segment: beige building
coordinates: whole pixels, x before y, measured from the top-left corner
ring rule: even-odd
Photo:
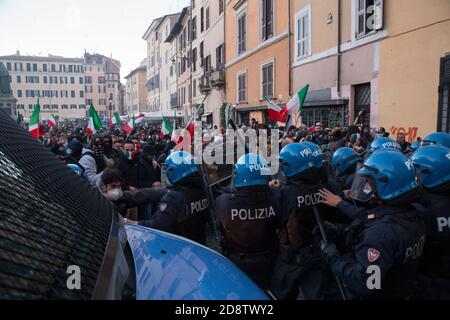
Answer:
[[[154,20],[149,27],[143,37],[147,44],[147,81],[146,85],[147,91],[147,110],[149,118],[160,119],[164,116],[173,116],[173,112],[172,105],[175,97],[176,99],[176,89],[173,87],[176,82],[176,66],[172,60],[175,52],[175,47],[171,41],[166,41],[169,37],[173,28],[177,23],[181,13],[176,13],[159,18]]]
[[[224,108],[225,96],[225,63],[224,22],[224,1],[209,0],[205,0],[200,3],[202,5],[204,37],[203,44],[200,44],[200,57],[203,61],[202,65],[203,73],[200,82],[200,91],[203,91],[207,96],[204,102],[204,109],[203,120],[209,125],[216,125],[219,127],[223,124],[221,120],[221,112]]]
[[[41,107],[41,117],[45,120],[52,114],[61,119],[78,119],[86,117],[86,105],[85,101],[83,59],[73,58],[67,58],[49,55],[48,57],[28,56],[23,56],[18,53],[14,55],[0,57],[0,61],[5,65],[11,77],[11,87],[13,94],[17,99],[17,109],[27,121],[32,114],[35,105],[39,99]]]
[[[84,58],[85,94],[86,92],[86,105],[88,106],[92,103],[101,117],[111,117],[114,112],[123,113],[120,78],[120,62],[111,58],[109,58],[100,54],[93,54],[85,53]]]
[[[141,112],[146,112],[147,102],[147,93],[145,85],[147,80],[146,74],[147,70],[146,61],[144,60],[143,64],[139,67],[130,72],[125,78],[126,82],[125,104],[124,108],[125,114],[130,115],[134,113]]]
[[[306,84],[310,84],[310,92],[306,100],[302,121],[309,126],[321,120],[327,127],[338,123],[351,124],[361,110],[366,111],[363,120],[366,126],[375,127],[385,127],[393,136],[398,132],[406,132],[409,142],[438,129],[448,130],[450,121],[448,103],[450,75],[446,75],[444,66],[450,59],[444,57],[450,50],[450,3],[445,0],[422,1],[418,0],[375,1],[345,0],[338,1],[302,0],[294,0],[291,21],[292,84],[294,93]]]

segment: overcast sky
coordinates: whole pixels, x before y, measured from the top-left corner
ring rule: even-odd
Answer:
[[[81,57],[85,50],[113,57],[121,62],[121,78],[125,76],[141,62],[146,56],[146,45],[142,37],[153,19],[166,14],[180,11],[190,0],[24,0],[0,0],[0,55],[10,55],[19,50],[21,54],[40,55],[61,55],[67,57]]]

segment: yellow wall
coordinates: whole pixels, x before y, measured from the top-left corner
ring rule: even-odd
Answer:
[[[390,37],[380,42],[380,79],[379,98],[378,125],[390,130],[392,135],[399,130],[409,133],[408,140],[412,141],[418,137],[423,137],[436,130],[439,93],[438,95],[440,60],[450,49],[450,1],[444,0],[432,0],[428,1],[412,0],[397,0],[395,1],[386,1],[385,14],[386,27]]]
[[[260,102],[261,96],[261,65],[266,62],[274,60],[274,94],[277,99],[280,95],[284,98],[279,102],[288,102],[289,96],[288,38],[286,37],[281,40],[276,42],[271,45],[260,50],[240,61],[226,68],[226,101],[234,104],[237,100],[237,73],[247,70],[247,98],[248,105],[255,106],[265,105],[265,102]],[[261,44],[260,37],[260,10],[259,1],[254,0],[252,1],[247,1],[247,52]],[[234,10],[233,7],[238,1],[232,0],[227,4],[226,13],[226,51],[227,63],[236,58],[236,19],[237,13],[241,10]],[[275,33],[274,37],[288,30],[288,1],[275,1],[276,6],[275,11]],[[246,107],[241,104],[240,107]]]

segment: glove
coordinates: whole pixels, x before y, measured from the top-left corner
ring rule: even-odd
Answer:
[[[320,247],[321,253],[324,259],[329,263],[331,262],[331,259],[339,255],[339,253],[335,246],[335,245],[330,243],[326,244],[322,241],[320,244]]]

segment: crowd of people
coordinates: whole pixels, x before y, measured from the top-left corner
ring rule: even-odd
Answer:
[[[42,142],[61,159],[71,159],[81,168],[80,175],[116,205],[129,224],[137,224],[173,233],[208,246],[207,226],[214,223],[221,236],[221,252],[237,265],[263,289],[280,299],[450,299],[450,159],[450,134],[435,133],[410,145],[401,132],[392,140],[383,128],[373,130],[359,125],[329,128],[317,123],[314,127],[294,126],[282,130],[280,149],[281,173],[272,176],[266,175],[263,170],[269,166],[268,160],[256,153],[246,153],[233,166],[233,173],[223,186],[210,193],[204,184],[204,173],[190,152],[174,149],[176,145],[171,136],[162,134],[160,126],[143,125],[127,136],[115,127],[90,137],[82,128],[53,128],[46,133]],[[225,129],[215,127],[214,133],[207,136],[206,143],[225,141]],[[253,118],[250,124],[238,127],[244,131],[263,129]]]

